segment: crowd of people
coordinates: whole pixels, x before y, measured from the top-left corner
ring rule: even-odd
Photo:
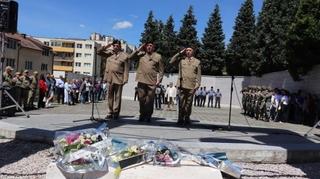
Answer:
[[[156,110],[162,110],[162,104],[167,105],[166,109],[169,110],[175,110],[174,105],[177,105],[179,101],[179,92],[177,86],[174,86],[172,82],[171,83],[167,85],[167,87],[163,86],[165,85],[160,85],[156,87],[155,93],[154,104]],[[206,90],[206,87],[201,87],[195,91],[193,102],[194,100],[194,106],[201,107],[205,107],[205,106],[213,108],[221,108],[220,102],[221,100],[222,95],[220,91],[220,89],[214,90],[213,86],[209,89],[211,90]],[[137,87],[135,87],[135,95],[134,99],[135,101],[139,98],[138,97]]]
[[[281,122],[287,122],[306,125],[311,126],[315,125],[319,121],[320,113],[320,101],[319,97],[313,94],[305,92],[299,91],[295,93],[290,93],[288,90],[275,88],[273,89],[265,87],[257,86],[250,86],[245,88],[241,91],[243,95],[242,103],[244,114],[257,119],[258,120],[270,121]]]
[[[17,72],[13,74],[14,69],[7,65],[3,74],[3,87],[8,90],[13,97],[22,108],[27,111],[39,108],[43,108],[50,107],[53,101],[56,99],[57,103],[62,104],[73,105],[77,103],[89,103],[95,98],[94,100],[99,101],[104,100],[107,92],[107,83],[101,81],[97,81],[93,84],[92,80],[88,78],[78,79],[67,79],[61,76],[56,79],[53,75],[49,73],[45,74],[40,74],[36,71],[32,72],[34,73],[30,75],[28,70],[24,70],[23,73]],[[2,104],[5,106],[13,103],[8,97],[4,96],[4,100],[3,102],[8,104]],[[8,116],[16,111],[15,107],[8,112]],[[94,95],[91,95],[92,91],[94,91]]]

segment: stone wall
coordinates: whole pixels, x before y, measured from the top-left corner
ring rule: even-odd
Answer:
[[[300,89],[304,91],[309,92],[320,95],[320,65],[313,67],[313,70],[308,73],[302,80],[297,82],[292,80],[291,76],[287,71],[283,71],[266,74],[261,77],[245,77],[239,76],[235,77],[234,84],[233,98],[232,103],[233,107],[240,107],[239,102],[241,102],[242,96],[240,92],[242,88],[251,85],[266,86],[274,88],[283,88],[288,90],[291,92],[295,92]],[[208,90],[212,85],[215,91],[218,87],[222,94],[221,102],[222,106],[229,106],[230,102],[231,76],[218,77],[214,76],[202,76],[202,86],[206,86]],[[132,71],[129,75],[129,82],[124,87],[123,93],[123,97],[127,99],[134,99],[134,89],[136,85],[135,78],[136,74]],[[177,74],[164,76],[163,83],[165,86],[171,82],[176,83],[177,79]]]

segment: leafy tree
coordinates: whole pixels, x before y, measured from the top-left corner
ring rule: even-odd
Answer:
[[[297,9],[300,0],[292,0],[288,1],[276,0],[265,0],[261,11],[258,18],[257,27],[255,35],[256,39],[255,43],[256,49],[253,55],[252,61],[253,61],[252,67],[255,74],[259,75],[270,72],[278,71],[286,69],[288,65],[287,61],[286,42],[287,37],[287,33],[297,11]]]
[[[216,5],[210,17],[202,39],[201,56],[202,66],[202,70],[203,74],[210,75],[222,75],[222,70],[224,66],[224,60],[225,46],[224,41],[225,37],[223,33],[221,16],[220,13],[219,7],[220,6]]]
[[[190,6],[187,12],[184,17],[181,21],[182,23],[182,27],[181,25],[180,30],[177,37],[177,44],[180,49],[188,47],[193,47],[195,52],[195,55],[197,55],[197,51],[200,46],[200,42],[198,40],[197,36],[197,32],[195,26],[197,24],[197,20],[196,20],[194,15],[193,14],[193,8],[194,7]]]
[[[253,44],[254,39],[255,19],[252,0],[246,0],[242,5],[240,9],[237,17],[235,21],[234,31],[226,52],[227,70],[228,74],[235,75],[250,75],[252,53],[254,49]]]
[[[301,0],[298,11],[295,17],[294,21],[291,25],[288,33],[287,48],[288,55],[289,71],[294,79],[297,80],[301,77],[300,76],[305,74],[311,69],[313,65],[320,63],[320,9],[320,0]]]

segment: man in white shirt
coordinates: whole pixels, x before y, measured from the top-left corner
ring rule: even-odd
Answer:
[[[166,91],[166,96],[168,96],[168,110],[173,110],[172,106],[173,108],[173,106],[177,91],[175,87],[174,88],[172,81]]]
[[[59,104],[61,99],[62,104],[64,104],[64,80],[62,76],[59,76],[58,80],[57,78],[56,81],[57,96],[57,100]]]
[[[220,103],[222,95],[220,92],[220,89],[217,89],[217,91],[215,95],[215,107],[216,109],[218,105],[218,108],[222,108],[220,107]]]
[[[215,94],[215,90],[214,92],[213,87],[211,87],[211,89],[207,92],[208,94],[208,107],[209,107],[211,103],[211,108],[213,108],[213,101]]]

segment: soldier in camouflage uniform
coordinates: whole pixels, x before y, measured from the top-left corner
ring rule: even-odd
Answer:
[[[9,66],[8,65],[5,69],[5,72],[3,72],[3,84],[1,84],[5,87],[9,87],[9,88],[13,86],[12,78],[13,78],[12,74],[13,68]]]
[[[21,99],[23,104],[23,108],[26,110],[28,110],[28,97],[30,88],[31,80],[29,76],[29,71],[27,70],[26,69],[23,73],[23,74],[20,78],[22,82],[21,87],[22,88],[21,95]]]
[[[16,72],[15,75],[15,77],[13,79],[15,89],[15,93],[14,97],[16,101],[17,101],[20,106],[22,105],[22,92],[23,90],[22,85],[22,81],[21,74],[20,72]]]
[[[35,71],[33,72],[33,76],[30,77],[30,89],[28,95],[28,108],[31,109],[35,109],[34,105],[34,101],[36,93],[38,86],[38,73],[39,72]]]

